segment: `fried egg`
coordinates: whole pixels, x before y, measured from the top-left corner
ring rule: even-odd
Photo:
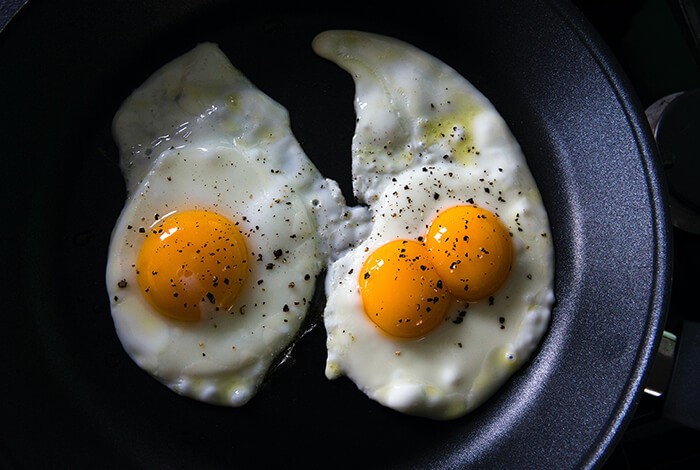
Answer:
[[[288,111],[253,85],[213,43],[203,43],[161,67],[125,100],[113,119],[113,131],[120,153],[120,166],[126,183],[127,199],[112,233],[108,254],[106,280],[115,328],[123,347],[136,364],[178,394],[217,405],[240,406],[248,402],[259,389],[271,367],[283,360],[292,344],[302,334],[318,276],[333,253],[341,253],[357,234],[354,214],[363,218],[363,209],[348,209],[336,183],[321,176],[290,132]]]
[[[402,413],[439,420],[458,419],[484,402],[532,356],[548,327],[553,302],[554,254],[547,211],[521,148],[500,113],[486,97],[454,69],[428,53],[398,39],[360,31],[323,31],[312,41],[315,52],[349,72],[354,80],[356,125],[352,143],[352,171],[354,196],[368,206],[371,217],[368,237],[330,263],[325,286],[327,297],[323,318],[327,336],[326,376],[332,380],[346,375],[368,398]]]

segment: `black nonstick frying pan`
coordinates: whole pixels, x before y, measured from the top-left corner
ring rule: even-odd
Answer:
[[[0,33],[0,147],[2,162],[3,240],[2,401],[0,407],[0,462],[19,468],[94,466],[100,468],[235,468],[311,464],[345,468],[588,468],[602,465],[635,411],[650,360],[661,334],[670,287],[670,233],[665,193],[653,140],[640,105],[611,53],[575,8],[563,1],[475,1],[420,4],[420,12],[403,5],[349,3],[339,7],[257,2],[134,0],[107,2],[30,0]],[[311,38],[329,28],[363,29],[407,40],[453,66],[492,100],[520,141],[549,211],[556,252],[556,303],[548,332],[535,356],[485,404],[460,420],[438,422],[400,415],[369,400],[347,379],[325,379],[325,331],[319,326],[304,336],[292,351],[292,360],[279,370],[251,402],[241,408],[218,408],[175,395],[139,369],[124,352],[113,328],[104,280],[107,247],[112,228],[124,202],[125,191],[109,126],[121,101],[156,69],[203,40],[217,42],[234,64],[257,86],[289,110],[294,134],[317,167],[350,195],[350,142],[354,128],[353,83],[350,75],[312,52]]]

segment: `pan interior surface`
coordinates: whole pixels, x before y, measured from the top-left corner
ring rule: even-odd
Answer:
[[[637,403],[648,360],[655,349],[670,284],[669,223],[656,154],[639,104],[611,54],[574,8],[563,2],[472,2],[438,6],[405,23],[389,8],[335,12],[330,8],[243,6],[222,1],[81,2],[29,2],[0,34],[0,105],[6,117],[1,130],[6,180],[3,201],[17,217],[7,238],[9,270],[20,280],[7,310],[3,349],[9,362],[6,399],[1,410],[4,425],[0,434],[0,455],[13,466],[35,468],[54,462],[112,467],[216,468],[257,463],[271,465],[302,459],[309,463],[390,468],[482,467],[581,468],[603,463]],[[369,400],[348,380],[325,379],[325,333],[320,326],[305,334],[266,386],[244,407],[233,409],[200,403],[171,393],[132,363],[115,334],[103,277],[110,234],[124,202],[125,192],[110,123],[122,100],[160,66],[202,41],[214,41],[254,84],[289,110],[292,128],[302,147],[324,175],[337,181],[346,195],[351,195],[350,146],[354,125],[352,77],[312,53],[311,38],[325,29],[357,29],[377,32],[410,42],[456,68],[494,103],[522,146],[550,216],[556,256],[555,304],[549,330],[534,357],[483,406],[459,420],[440,422],[400,415]]]

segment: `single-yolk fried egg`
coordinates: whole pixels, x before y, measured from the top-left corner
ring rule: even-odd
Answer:
[[[214,404],[240,406],[252,399],[271,367],[281,360],[301,333],[315,289],[316,279],[330,256],[353,244],[355,215],[362,220],[363,210],[348,210],[336,184],[320,175],[291,133],[287,111],[251,84],[213,43],[203,43],[159,69],[124,101],[114,118],[113,131],[119,147],[121,169],[126,182],[127,201],[114,228],[108,254],[106,277],[115,329],[125,349],[136,364],[179,394]]]
[[[485,401],[532,356],[547,328],[553,303],[554,254],[548,218],[540,193],[517,140],[491,102],[458,72],[431,55],[397,39],[359,31],[326,31],[314,38],[313,47],[318,54],[350,72],[355,82],[356,127],[352,143],[352,167],[354,195],[368,206],[371,216],[369,236],[330,264],[326,281],[327,301],[323,315],[327,336],[326,376],[331,380],[346,375],[371,399],[403,413],[441,420],[459,418]]]

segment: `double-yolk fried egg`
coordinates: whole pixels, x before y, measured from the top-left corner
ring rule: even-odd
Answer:
[[[330,255],[353,243],[355,213],[361,220],[363,211],[347,209],[335,182],[323,178],[292,135],[287,111],[251,84],[213,43],[203,43],[159,69],[125,100],[114,118],[113,125],[128,197],[113,231],[108,256],[106,279],[116,331],[127,353],[138,365],[177,393],[209,403],[242,406],[254,396],[271,367],[281,359],[302,330],[315,290],[316,279]]]
[[[352,143],[352,170],[354,195],[368,206],[371,216],[369,236],[329,265],[326,286],[327,301],[323,315],[327,336],[326,376],[331,380],[346,375],[371,399],[403,413],[441,420],[458,418],[482,403],[533,354],[548,325],[553,298],[554,255],[547,213],[520,146],[491,102],[458,72],[431,55],[397,39],[359,31],[326,31],[314,38],[313,47],[318,54],[350,72],[355,82],[356,127]]]

